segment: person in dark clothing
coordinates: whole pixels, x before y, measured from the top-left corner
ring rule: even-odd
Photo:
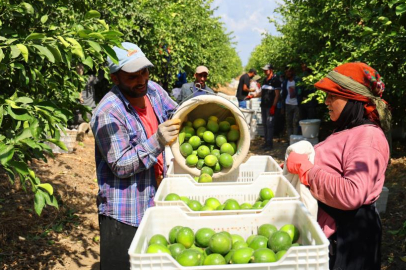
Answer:
[[[281,83],[278,77],[273,71],[273,65],[268,64],[263,67],[262,68],[265,74],[265,77],[262,83],[261,92],[255,95],[254,97],[261,97],[261,105],[260,103],[261,110],[262,122],[264,129],[264,134],[265,142],[262,147],[266,150],[273,150],[273,138],[275,122],[275,113],[277,108],[277,104],[280,97]]]
[[[250,79],[254,77],[257,73],[255,69],[251,69],[246,73],[244,74],[240,77],[239,82],[237,89],[237,92],[236,96],[239,102],[239,107],[244,108],[246,108],[246,99],[249,93],[251,92],[255,92],[255,89],[250,89]]]
[[[298,96],[299,112],[299,118],[300,120],[309,119],[315,119],[316,117],[316,112],[317,102],[316,97],[314,97],[310,100],[305,103],[302,102],[306,100],[309,98],[309,95],[315,92],[315,88],[310,86],[302,86],[304,85],[300,86],[301,92]],[[300,80],[312,74],[312,70],[308,68],[306,64],[304,63],[301,64],[302,72],[300,75]],[[304,83],[302,81],[301,84],[303,84]]]

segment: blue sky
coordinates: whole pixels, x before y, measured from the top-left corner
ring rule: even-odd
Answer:
[[[212,7],[218,6],[218,8],[214,13],[215,16],[221,17],[221,21],[224,22],[228,32],[233,31],[235,37],[234,41],[237,41],[236,49],[242,61],[244,68],[247,63],[250,55],[254,48],[261,43],[262,33],[270,33],[274,35],[277,34],[275,27],[269,23],[268,17],[275,18],[273,11],[278,5],[279,0],[214,0]]]

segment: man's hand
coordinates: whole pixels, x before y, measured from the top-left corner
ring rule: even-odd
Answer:
[[[180,125],[180,119],[172,119],[166,121],[158,126],[157,137],[158,135],[158,140],[160,144],[162,147],[166,145],[172,144],[176,139],[179,133]]]

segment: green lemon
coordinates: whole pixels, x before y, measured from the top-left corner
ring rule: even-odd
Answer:
[[[203,135],[206,130],[207,130],[206,127],[202,127],[204,126],[200,127],[199,127],[196,132],[196,134],[199,138],[203,139]]]
[[[189,248],[193,245],[195,240],[195,236],[193,230],[188,227],[182,227],[177,233],[176,238],[176,242],[181,244],[185,246],[185,248]]]
[[[267,248],[262,248],[255,250],[250,261],[252,263],[264,263],[275,262],[277,261],[276,254],[271,250]]]
[[[181,200],[180,196],[177,194],[173,193],[169,193],[165,198],[164,200],[167,201],[177,201]]]
[[[219,200],[215,198],[211,197],[206,199],[204,205],[211,207],[213,209],[217,209],[221,204]]]
[[[252,241],[257,235],[251,235],[246,239],[246,242],[249,246]]]
[[[266,204],[270,201],[269,200],[265,200],[261,202],[261,207],[264,207],[266,205],[268,205]]]
[[[225,204],[223,204],[218,207],[215,209],[218,211],[224,210]]]
[[[227,121],[223,121],[219,123],[219,130],[222,132],[227,132],[229,131],[231,126],[229,122]]]
[[[237,141],[240,137],[240,133],[239,130],[238,130],[231,128],[227,135],[227,139],[229,142],[233,142]]]
[[[199,157],[200,158],[204,159],[206,156],[210,154],[210,150],[208,146],[204,145],[202,145],[197,149],[197,153]]]
[[[233,161],[233,159],[231,155],[227,153],[224,153],[220,155],[219,161],[220,165],[224,168],[228,168],[232,167],[234,159]]]
[[[188,207],[192,209],[190,210],[196,211],[200,211],[200,210],[202,207],[201,203],[199,201],[195,200],[190,200],[188,204]]]
[[[231,234],[233,244],[238,241],[242,241],[245,242],[244,238],[241,236],[237,234]]]
[[[230,125],[235,125],[236,123],[236,121],[234,117],[228,117],[224,120],[230,123]]]
[[[224,255],[228,253],[231,249],[232,245],[232,239],[227,234],[221,233],[216,233],[210,238],[209,243],[209,248],[210,248],[212,252],[217,253]]]
[[[192,147],[195,151],[196,148],[197,150],[198,148],[201,144],[201,140],[200,137],[196,136],[192,136],[189,140],[188,142]]]
[[[272,235],[274,233],[279,230],[273,225],[271,224],[262,224],[258,229],[258,235],[260,235],[264,236],[269,239]]]
[[[268,244],[268,238],[264,236],[260,235],[259,235],[255,237],[249,245],[249,247],[255,250],[259,249],[260,248],[266,248]]]
[[[248,203],[244,203],[240,205],[240,209],[251,209],[252,207],[252,205]]]
[[[192,154],[193,150],[193,148],[191,144],[187,143],[183,143],[180,147],[180,151],[182,155],[182,156],[186,157]]]
[[[225,258],[222,255],[214,253],[209,255],[205,258],[203,265],[222,265],[226,264]]]
[[[248,247],[248,244],[244,241],[238,241],[234,243],[233,242],[232,249],[239,250],[237,249]]]
[[[187,126],[184,128],[185,136],[185,141],[188,141],[191,137],[195,135],[195,129],[194,131],[193,127]]]
[[[206,127],[207,129],[208,130],[214,133],[217,133],[219,129],[219,124],[217,122],[209,120]]]
[[[218,161],[217,157],[213,155],[209,154],[211,155],[207,155],[204,159],[206,165],[210,167],[216,165],[216,164]]]
[[[220,150],[218,149],[214,149],[211,151],[211,155],[213,155],[217,157],[217,159],[219,159],[221,155]]]
[[[244,247],[246,248],[243,248],[236,250],[232,256],[231,261],[232,264],[244,264],[249,263],[250,260],[252,255],[253,255],[254,251],[253,249],[249,247]]]
[[[202,254],[198,251],[194,249],[185,249],[183,252],[178,255],[176,259],[179,264],[183,266],[199,266],[201,263],[202,258]]]
[[[184,127],[193,127],[193,123],[190,121],[188,121],[184,123]]]
[[[208,143],[214,143],[215,141],[215,137],[213,133],[214,132],[209,131],[205,131],[203,134],[203,140]]]
[[[195,235],[195,242],[197,246],[205,248],[208,247],[210,238],[215,234],[215,231],[209,228],[202,228],[198,230]]]
[[[218,161],[214,167],[213,165],[213,171],[216,173],[221,171],[222,169],[222,168],[219,162]]]
[[[213,169],[207,166],[203,166],[205,167],[202,167],[201,172],[201,174],[210,174],[208,175],[213,176]]]
[[[209,174],[205,173],[202,173],[199,178],[198,182],[201,183],[207,183],[212,182],[212,178]]]
[[[300,236],[300,233],[296,226],[295,226],[292,224],[287,224],[283,226],[278,230],[282,231],[286,231],[284,232],[288,233],[292,240],[292,243],[296,243]]]
[[[262,202],[260,201],[255,202],[252,206],[252,209],[258,209],[263,208],[261,206]]]
[[[168,247],[171,253],[172,257],[176,259],[176,258],[182,251],[186,249],[183,245],[178,243],[174,243],[174,244],[169,245],[169,247]]]
[[[292,243],[292,240],[288,233],[283,231],[278,231],[274,233],[273,233],[269,239],[268,243],[268,247],[272,249],[275,252],[277,252],[281,250],[288,250],[290,247]]]
[[[199,159],[198,158],[197,156],[192,154],[193,155],[189,155],[186,159],[186,164],[190,167],[196,167],[197,164]]]
[[[186,203],[184,204],[188,204],[190,201],[190,199],[188,197],[184,196],[180,196],[180,199],[184,202]]]
[[[208,119],[208,121],[213,121],[217,123],[218,121],[218,117],[216,116],[210,116]]]
[[[286,254],[287,250],[281,250],[276,253],[276,258],[278,262],[285,254]]]
[[[157,244],[163,245],[166,246],[168,245],[168,242],[166,238],[161,234],[156,234],[154,235],[153,235],[149,241],[148,245]]]
[[[234,149],[230,143],[224,143],[220,148],[220,150],[221,154],[226,153],[230,154],[231,156],[234,155],[235,152]]]
[[[214,209],[208,206],[204,205],[203,205],[201,209],[198,211],[214,211]]]
[[[259,194],[261,201],[267,200],[271,200],[274,196],[274,195],[273,191],[269,188],[263,188],[259,191],[261,192]]]
[[[235,154],[237,150],[237,148],[236,143],[234,142],[229,142],[232,147],[233,147],[234,151]]]
[[[170,243],[172,244],[176,243],[176,236],[178,232],[182,227],[183,226],[176,226],[172,228],[169,233],[169,237],[168,238]]]
[[[146,252],[147,253],[166,253],[171,255],[171,253],[169,249],[165,246],[158,244],[153,244],[149,246]]]
[[[227,143],[227,139],[226,136],[222,135],[218,135],[215,140],[216,141],[216,145],[219,147],[220,147],[224,144]]]
[[[198,128],[206,126],[206,121],[204,119],[200,118],[196,119],[193,122],[193,126],[195,129],[199,129]]]
[[[233,253],[234,255],[235,249],[231,249],[224,258],[225,258],[226,263],[229,264],[231,260]]]
[[[205,164],[204,161],[204,159],[199,159],[196,165],[196,168],[200,170],[202,169]]]
[[[236,200],[232,199],[228,199],[224,204],[225,204],[224,210],[238,210],[240,209],[240,205],[239,204]]]

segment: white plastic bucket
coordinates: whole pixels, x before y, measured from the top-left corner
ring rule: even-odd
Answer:
[[[319,119],[306,119],[308,120],[303,120],[299,121],[299,125],[301,126],[302,131],[302,135],[307,138],[317,138],[319,133],[319,129],[321,120]]]
[[[291,135],[290,138],[290,145],[291,145],[299,141],[304,140],[309,141],[313,146],[319,142],[317,137],[315,138],[307,138],[301,135]]]

